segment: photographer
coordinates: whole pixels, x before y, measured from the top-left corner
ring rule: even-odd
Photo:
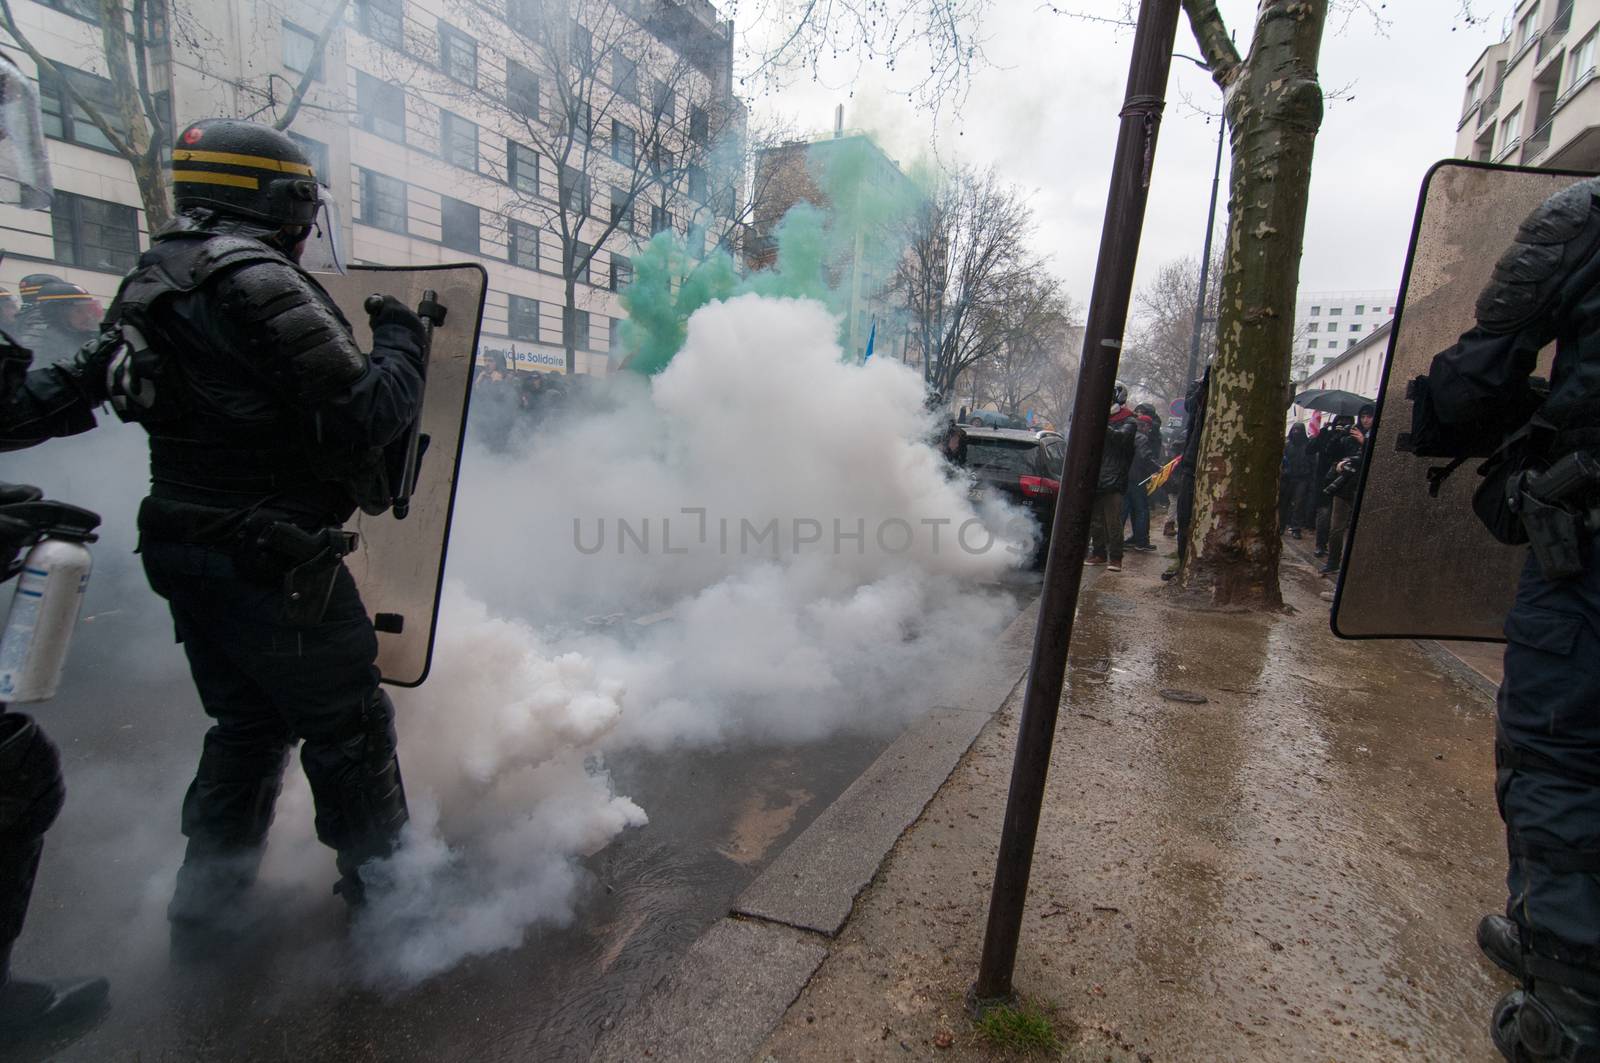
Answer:
[[[1374,418],[1375,407],[1369,403],[1358,412],[1356,425],[1347,425],[1330,439],[1323,451],[1328,460],[1328,472],[1324,480],[1324,494],[1330,500],[1327,558],[1319,573],[1336,578],[1342,563],[1344,542],[1360,480],[1361,467]]]

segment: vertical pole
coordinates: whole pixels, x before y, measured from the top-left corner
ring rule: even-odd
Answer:
[[[1220,171],[1227,121],[1225,113],[1219,119],[1219,132],[1213,181],[1203,248],[1199,290],[1194,314],[1187,373],[1183,383],[1186,391],[1198,376],[1198,364],[1207,293],[1207,287],[1216,209],[1219,192]],[[1185,411],[1186,420],[1189,414]]]
[[[1085,329],[1082,358],[1038,620],[979,973],[971,994],[976,1003],[1009,998],[1032,858],[1088,541],[1090,508],[1096,488],[1125,324],[1181,0],[1141,0],[1095,278]]]

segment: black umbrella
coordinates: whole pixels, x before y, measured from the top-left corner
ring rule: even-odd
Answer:
[[[1343,390],[1329,389],[1310,389],[1295,396],[1294,404],[1303,408],[1338,415],[1356,416],[1363,407],[1372,406],[1375,400]]]

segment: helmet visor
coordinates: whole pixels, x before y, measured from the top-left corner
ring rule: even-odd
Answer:
[[[318,185],[319,204],[300,259],[301,266],[309,271],[345,274],[347,261],[343,241],[343,225],[337,201],[327,187]]]

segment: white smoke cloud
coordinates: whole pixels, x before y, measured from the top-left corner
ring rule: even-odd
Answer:
[[[1007,612],[1002,598],[978,586],[1017,565],[1030,544],[1014,513],[992,503],[980,515],[925,442],[931,427],[918,374],[892,362],[844,363],[832,319],[819,304],[745,296],[696,313],[683,351],[651,385],[626,388],[618,405],[555,425],[514,458],[469,454],[451,546],[451,576],[432,676],[420,690],[399,692],[401,759],[415,814],[402,850],[380,868],[372,902],[356,925],[364,973],[372,982],[409,985],[469,957],[516,945],[531,927],[568,923],[586,887],[580,860],[647,816],[613,788],[603,764],[606,753],[751,741],[808,741],[841,731],[889,728],[926,709],[933,691],[999,628]],[[775,520],[777,535],[752,547],[740,538],[743,525],[763,529]],[[638,535],[649,524],[648,546],[616,535],[619,519]],[[586,554],[604,526],[604,548]]]

